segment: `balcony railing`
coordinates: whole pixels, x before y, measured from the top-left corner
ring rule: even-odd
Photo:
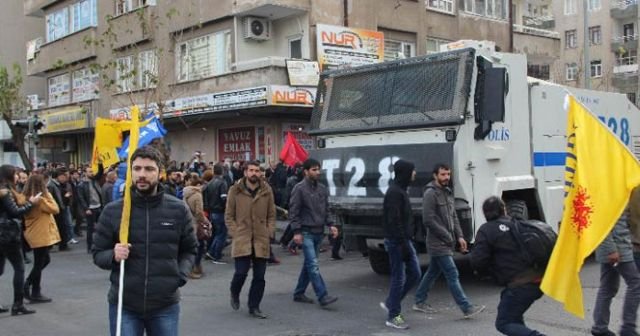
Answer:
[[[611,5],[611,8],[625,9],[630,6],[634,5],[638,3],[638,0],[616,0],[618,1],[613,1]]]
[[[528,34],[541,36],[546,37],[558,38],[560,37],[559,33],[554,31],[536,28],[531,27],[527,26],[514,24],[513,27],[515,32],[519,32]]]
[[[537,16],[533,17],[529,16],[522,16],[522,21],[524,26],[546,30],[553,29],[555,26],[555,21],[553,15],[547,15],[543,16]]]
[[[615,64],[617,66],[623,66],[637,64],[637,56],[632,56],[628,57],[625,57],[617,58]]]
[[[617,36],[612,38],[612,42],[627,42],[631,41],[638,40],[638,34],[634,34],[636,35],[629,35]]]

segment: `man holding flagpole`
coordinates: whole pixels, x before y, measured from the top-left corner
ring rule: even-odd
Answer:
[[[118,233],[121,226],[121,219],[128,211],[127,197],[114,201],[106,206],[99,219],[92,248],[94,263],[102,269],[111,270],[111,287],[108,295],[111,336],[116,335],[118,328],[116,323],[120,270],[124,268],[124,280],[122,300],[121,335],[125,336],[152,335],[178,335],[179,305],[180,295],[178,289],[186,283],[196,255],[197,243],[193,228],[191,214],[185,203],[176,198],[165,193],[158,182],[162,164],[160,153],[152,147],[147,146],[136,149],[130,158],[131,186],[129,229],[124,241]],[[119,265],[126,260],[123,268]]]

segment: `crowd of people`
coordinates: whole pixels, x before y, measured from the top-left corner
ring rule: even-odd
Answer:
[[[215,264],[233,263],[235,271],[230,283],[230,305],[233,310],[241,309],[240,293],[252,269],[247,306],[250,316],[261,319],[269,317],[260,307],[266,286],[265,275],[268,263],[279,263],[271,248],[275,241],[276,217],[286,218],[290,223],[278,243],[294,254],[301,250],[305,259],[291,296],[294,302],[327,306],[339,300],[330,294],[321,274],[318,259],[322,243],[327,236],[332,245],[332,259],[340,260],[341,234],[330,212],[327,187],[320,183],[321,164],[313,158],[291,168],[281,163],[272,167],[256,161],[205,163],[198,152],[190,163],[177,165],[174,161],[165,167],[158,151],[146,145],[133,153],[130,167],[123,163],[110,167],[99,165],[96,171],[87,165],[46,164],[29,173],[8,165],[0,165],[0,276],[6,259],[14,269],[14,302],[11,308],[0,307],[0,312],[11,311],[12,315],[34,314],[34,310],[24,304],[25,299],[34,304],[52,302],[43,292],[43,271],[51,260],[49,253],[54,246],[60,251],[71,250],[86,229],[86,249],[98,267],[111,271],[111,286],[108,297],[111,335],[115,335],[120,271],[117,263],[126,262],[122,324],[123,335],[161,334],[178,335],[179,290],[188,280],[203,278],[202,260],[208,259]],[[438,313],[437,309],[428,304],[428,295],[436,280],[443,274],[450,291],[464,318],[472,318],[485,310],[485,306],[473,304],[463,290],[453,256],[455,251],[463,252],[472,269],[490,271],[498,283],[505,286],[497,310],[496,329],[506,335],[544,335],[525,324],[523,316],[530,306],[543,295],[539,287],[543,271],[527,261],[511,231],[518,219],[509,217],[504,203],[499,197],[489,197],[481,207],[487,221],[477,232],[474,249],[469,250],[458,220],[450,187],[451,169],[447,164],[435,164],[431,182],[423,189],[422,222],[427,232],[426,246],[430,257],[429,267],[423,276],[419,265],[414,242],[416,230],[407,188],[416,178],[414,163],[399,159],[394,165],[394,178],[384,196],[383,213],[384,246],[389,256],[391,275],[388,297],[379,304],[386,314],[385,324],[390,328],[405,329],[409,327],[401,311],[401,301],[417,285],[412,309],[427,314]],[[640,188],[636,188],[625,213],[596,252],[596,259],[601,265],[601,284],[595,304],[592,335],[615,335],[609,328],[611,302],[617,293],[621,276],[627,285],[620,336],[637,336],[636,324],[640,288]],[[126,244],[120,242],[118,232],[123,212],[124,179],[129,168],[132,176],[129,238]],[[25,265],[32,250],[31,270],[25,280]],[[305,295],[310,284],[317,299]],[[227,257],[222,252],[230,244]]]

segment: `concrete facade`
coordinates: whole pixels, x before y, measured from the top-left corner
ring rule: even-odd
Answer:
[[[118,92],[117,85],[117,65],[99,73],[99,94],[87,100],[76,101],[74,88],[70,98],[48,100],[60,105],[48,107],[39,112],[43,115],[57,114],[63,116],[77,114],[78,108],[86,115],[86,123],[78,122],[71,128],[49,133],[51,154],[59,151],[55,146],[64,144],[72,162],[89,161],[91,154],[91,136],[96,117],[126,117],[125,108],[134,103],[162,115],[163,121],[169,132],[165,139],[171,150],[171,157],[178,161],[188,161],[195,150],[204,151],[207,162],[225,159],[224,149],[250,143],[249,157],[276,162],[286,130],[292,130],[303,137],[310,118],[312,102],[275,102],[278,90],[289,90],[284,94],[308,92],[312,97],[315,89],[311,87],[290,87],[285,61],[295,52],[300,59],[317,60],[317,25],[323,24],[383,32],[387,45],[399,48],[384,53],[393,56],[414,56],[436,51],[438,44],[461,39],[492,40],[503,50],[507,51],[512,42],[515,51],[529,53],[536,64],[551,64],[558,56],[559,38],[550,31],[522,31],[511,34],[505,0],[503,11],[496,9],[492,15],[483,15],[480,8],[465,8],[465,1],[356,0],[245,0],[206,2],[197,0],[101,0],[97,3],[97,23],[43,44],[28,67],[28,74],[44,78],[54,84],[76,75],[76,71],[110,63],[118,63],[118,58],[134,56],[129,62],[136,63],[145,51],[155,50],[157,57],[157,81],[155,89],[134,88],[126,92]],[[50,17],[79,1],[25,0],[25,15]],[[269,38],[260,40],[247,38],[247,17],[257,17],[267,23]],[[201,42],[211,51],[206,62],[211,70],[200,76],[191,74],[194,63],[203,62],[199,57]],[[227,143],[229,139],[250,129],[249,137],[245,143]],[[211,99],[233,102],[224,107],[195,101]],[[140,8],[121,14],[118,7],[123,2]],[[516,9],[529,2],[524,0],[513,4]],[[39,36],[47,35],[44,22]]]

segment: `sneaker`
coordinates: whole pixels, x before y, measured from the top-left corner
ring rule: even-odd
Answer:
[[[596,336],[613,336],[617,335],[613,332],[609,330],[608,330],[601,332],[591,331],[591,335]]]
[[[429,314],[438,313],[438,310],[434,308],[428,304],[424,303],[417,303],[412,306],[412,308],[413,310]]]
[[[208,252],[204,255],[204,259],[209,260],[214,260],[213,256]]]
[[[338,299],[337,297],[333,297],[329,295],[325,295],[322,299],[319,300],[320,305],[323,307],[324,307],[337,301]]]
[[[299,294],[301,295],[294,295],[293,301],[296,302],[302,303],[306,303],[313,304],[314,302],[314,300],[310,298],[303,294]]]
[[[487,307],[483,305],[473,305],[465,312],[464,313],[464,318],[467,319],[471,318],[480,313]]]
[[[269,316],[264,313],[258,308],[254,308],[256,309],[251,309],[249,313],[251,316],[260,319],[265,319]]]
[[[409,329],[409,325],[407,324],[402,316],[403,315],[398,315],[391,319],[392,320],[387,320],[385,323],[386,326],[397,329],[401,329],[404,330]]]
[[[330,259],[330,260],[335,261],[343,260],[343,258],[342,257],[338,255],[339,256],[332,256]]]
[[[240,302],[239,297],[236,297],[232,294],[231,293],[230,302],[232,309],[236,311],[239,310],[240,306]]]
[[[385,303],[386,302],[380,302],[379,305],[387,314],[389,311],[389,310]]]
[[[69,240],[68,243],[69,244],[78,244],[79,242],[79,241],[73,238]]]
[[[223,259],[214,259],[210,261],[214,264],[221,265],[225,265],[228,263],[221,260]]]

